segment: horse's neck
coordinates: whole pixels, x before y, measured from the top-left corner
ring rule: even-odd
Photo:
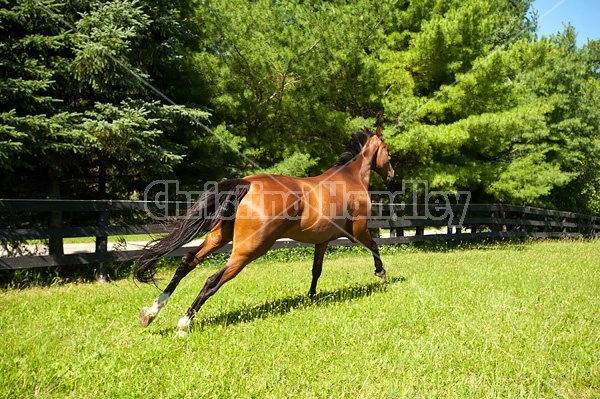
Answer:
[[[360,182],[361,185],[367,190],[369,186],[371,171],[371,167],[373,155],[363,152],[357,157],[357,158],[345,166],[344,167],[348,168],[349,174],[351,176]]]

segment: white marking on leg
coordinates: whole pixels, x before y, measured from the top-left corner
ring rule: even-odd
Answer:
[[[152,317],[156,317],[156,316],[159,312],[167,303],[170,297],[170,295],[166,293],[162,292],[159,296],[154,302],[154,304],[148,310]]]
[[[191,324],[192,318],[187,315],[185,315],[179,319],[177,326],[177,328],[179,331],[183,331],[187,330],[190,326]]]

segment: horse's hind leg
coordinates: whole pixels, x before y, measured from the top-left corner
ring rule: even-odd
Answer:
[[[207,279],[202,289],[199,294],[185,314],[179,321],[177,327],[178,331],[177,335],[183,335],[184,331],[188,329],[195,315],[206,301],[219,290],[222,285],[236,276],[250,261],[248,258],[235,258],[232,256],[225,265],[218,271]]]
[[[180,264],[170,282],[162,293],[156,299],[151,307],[145,307],[140,310],[139,317],[140,323],[145,327],[149,325],[167,303],[170,297],[182,279],[190,272],[204,259],[209,255],[225,245],[231,240],[232,232],[232,225],[223,223],[215,228],[199,247],[187,253],[183,256]]]
[[[177,327],[178,331],[177,336],[183,335],[190,325],[195,315],[206,301],[220,289],[223,284],[237,276],[245,266],[266,253],[274,243],[275,239],[262,242],[257,248],[251,244],[247,245],[242,249],[234,250],[227,262],[221,269],[207,279],[201,291],[184,316],[179,321]],[[246,241],[242,239],[241,242],[247,242],[252,240]]]

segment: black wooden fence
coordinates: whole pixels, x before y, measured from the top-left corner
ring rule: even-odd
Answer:
[[[131,212],[143,215],[160,205],[143,201],[39,200],[0,200],[0,216],[20,214],[68,212],[77,215],[84,215],[95,222],[83,227],[0,229],[0,241],[5,249],[0,259],[0,269],[20,269],[64,265],[99,264],[134,260],[141,255],[142,248],[108,250],[108,236],[123,237],[134,234],[156,234],[169,232],[169,227],[146,216],[146,224],[132,225],[116,225],[119,219],[112,216],[118,213]],[[600,217],[568,212],[498,204],[388,204],[374,203],[368,226],[375,231],[384,228],[385,235],[376,239],[379,244],[396,244],[425,241],[443,240],[451,245],[464,240],[483,239],[493,240],[512,237],[539,237],[596,237],[600,231]],[[49,240],[72,237],[95,237],[95,251],[69,254],[30,254],[16,256],[5,250],[12,246],[27,248],[30,240]],[[190,204],[183,202],[171,202],[162,205],[173,212],[185,210]],[[309,245],[289,240],[279,240],[273,248],[296,247]],[[329,245],[346,246],[357,245],[346,239],[337,239]],[[173,252],[168,256],[181,256],[191,248],[183,247]],[[219,251],[228,251],[232,248],[229,244]]]

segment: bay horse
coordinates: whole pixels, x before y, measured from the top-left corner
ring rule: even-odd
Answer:
[[[366,129],[355,133],[334,166],[318,176],[302,178],[263,174],[224,181],[204,192],[190,209],[185,218],[170,234],[148,246],[138,261],[134,273],[140,282],[153,282],[156,269],[156,263],[159,259],[202,234],[209,233],[200,246],[184,255],[171,281],[151,306],[142,308],[139,315],[140,323],[145,327],[150,324],[167,302],[181,280],[209,255],[232,241],[232,252],[225,265],[218,271],[207,279],[198,296],[178,323],[178,334],[184,334],[189,327],[194,317],[206,300],[216,293],[222,285],[233,278],[248,264],[266,253],[279,238],[288,238],[315,245],[311,284],[309,292],[310,297],[315,296],[317,283],[321,274],[324,255],[329,241],[342,237],[346,237],[365,246],[373,255],[376,276],[385,279],[386,273],[380,258],[377,245],[371,236],[367,226],[371,205],[368,190],[372,170],[388,181],[394,177],[394,171],[390,163],[387,145],[383,142],[382,131],[379,126],[374,134]]]

